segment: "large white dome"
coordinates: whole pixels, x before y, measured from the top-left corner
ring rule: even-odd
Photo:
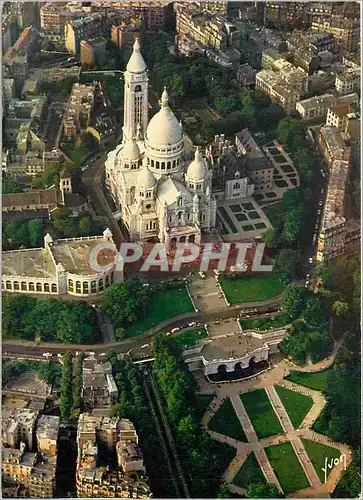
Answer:
[[[198,147],[195,152],[195,158],[190,164],[187,170],[186,178],[189,181],[199,182],[205,179],[207,172],[208,168],[206,163],[202,156],[202,155]]]
[[[164,146],[176,144],[182,140],[183,136],[182,129],[177,119],[168,106],[168,95],[165,88],[162,97],[162,106],[160,110],[151,120],[147,128],[146,137],[151,146]]]
[[[133,46],[133,52],[129,60],[127,65],[126,70],[131,73],[142,73],[146,71],[146,64],[141,54],[140,49],[140,44],[138,39],[136,39]]]
[[[150,189],[154,187],[155,186],[157,182],[155,177],[148,167],[147,165],[144,165],[142,169],[140,171],[137,177],[137,185],[145,189]]]

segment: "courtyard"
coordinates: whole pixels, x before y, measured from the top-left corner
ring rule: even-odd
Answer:
[[[265,231],[272,227],[263,211],[257,202],[252,198],[247,198],[242,200],[224,201],[219,204],[217,210],[217,218],[225,238],[227,242],[229,237],[245,239],[249,239],[262,236]]]

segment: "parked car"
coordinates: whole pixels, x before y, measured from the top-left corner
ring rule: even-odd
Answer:
[[[43,353],[43,357],[52,357],[52,353],[46,352],[48,353]]]
[[[198,275],[199,275],[201,279],[205,279],[206,277],[205,273],[204,273],[200,271],[199,270]]]

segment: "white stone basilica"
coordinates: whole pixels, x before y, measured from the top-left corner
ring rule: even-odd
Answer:
[[[212,194],[212,174],[197,147],[194,160],[188,165],[185,161],[185,152],[186,138],[181,125],[169,107],[167,92],[165,88],[161,100],[161,108],[148,123],[148,76],[146,64],[141,54],[139,41],[136,40],[125,74],[124,122],[122,143],[109,153],[106,163],[106,184],[121,212],[122,219],[130,234],[131,241],[156,241],[165,242],[168,248],[178,242],[191,242],[200,243],[202,231],[208,231],[216,226],[216,202]]]

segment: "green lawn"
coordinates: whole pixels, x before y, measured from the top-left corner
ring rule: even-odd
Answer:
[[[214,415],[209,423],[209,427],[211,430],[220,434],[228,436],[239,441],[247,442],[247,439],[239,420],[235,412],[232,404],[229,398],[226,398],[223,402],[218,410]]]
[[[281,294],[284,288],[278,276],[272,273],[268,273],[264,274],[259,274],[243,276],[234,279],[221,276],[220,279],[220,283],[223,290],[226,295],[228,302],[235,304],[246,302],[262,301],[270,299]]]
[[[183,331],[171,339],[176,345],[182,349],[186,349],[194,345],[199,343],[203,338],[207,337],[207,333],[204,327],[200,328],[197,328],[190,330]]]
[[[283,208],[283,203],[280,201],[267,206],[263,207],[263,210],[266,216],[274,228],[278,226],[279,222],[280,222],[284,211]]]
[[[278,328],[287,325],[291,322],[291,317],[286,314],[282,314],[274,316],[259,318],[241,319],[240,322],[242,329],[248,329],[267,330],[273,328]]]
[[[300,464],[290,442],[271,446],[264,449],[274,471],[285,494],[309,487],[310,485]]]
[[[324,484],[325,480],[325,476],[324,472],[321,468],[326,468],[327,472],[327,479],[334,466],[332,460],[341,456],[340,450],[317,442],[302,438],[301,440],[310,459],[320,479]],[[329,465],[332,465],[332,468],[326,467],[325,462],[326,458]]]
[[[247,488],[248,485],[252,483],[266,483],[265,477],[259,465],[254,452],[251,452],[248,456],[235,476],[232,482],[237,486],[243,488]]]
[[[321,372],[313,373],[294,371],[291,372],[287,379],[297,384],[316,390],[324,392],[327,387],[327,378],[329,373],[332,368],[327,369]]]
[[[269,399],[264,389],[261,389],[246,393],[240,395],[243,404],[250,419],[254,429],[259,439],[275,435],[283,434],[283,430],[279,421],[273,409]]]
[[[193,306],[185,288],[179,289],[172,289],[154,292],[151,296],[151,303],[146,317],[139,320],[131,326],[127,328],[127,336],[133,336],[144,332],[156,326],[163,321],[188,312],[194,312]]]
[[[275,386],[275,389],[293,425],[294,429],[298,428],[313,405],[313,400],[309,397],[291,390],[284,388],[280,386]]]

